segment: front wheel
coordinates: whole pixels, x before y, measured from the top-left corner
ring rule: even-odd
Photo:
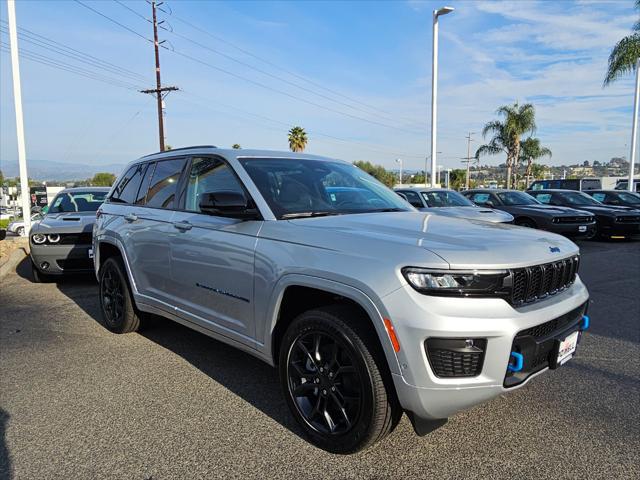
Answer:
[[[16,234],[21,237],[24,235],[25,229],[25,228],[21,226],[16,229]]]
[[[394,396],[383,354],[376,346],[372,324],[368,329],[360,327],[358,312],[350,308],[334,306],[304,312],[294,320],[285,333],[280,350],[279,367],[280,379],[287,403],[297,421],[314,444],[321,448],[334,453],[353,453],[369,447],[392,431],[403,412]]]
[[[100,301],[103,318],[103,324],[109,330],[115,333],[129,333],[137,330],[140,324],[140,321],[134,306],[125,270],[121,260],[115,257],[110,257],[105,262],[100,269]]]

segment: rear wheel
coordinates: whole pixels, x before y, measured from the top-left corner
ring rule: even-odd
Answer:
[[[293,321],[285,333],[280,351],[279,373],[286,400],[295,418],[315,445],[330,452],[339,453],[352,453],[367,448],[391,432],[403,414],[389,380],[386,385],[384,380],[386,366],[383,354],[377,350],[370,333],[356,325],[358,312],[348,307],[334,306],[304,312]]]
[[[140,321],[134,306],[126,273],[122,261],[116,257],[110,257],[105,261],[100,270],[100,300],[103,317],[103,323],[106,328],[115,333],[129,333],[137,330],[140,324]]]

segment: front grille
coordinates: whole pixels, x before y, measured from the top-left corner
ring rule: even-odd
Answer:
[[[92,242],[92,232],[84,232],[82,233],[69,233],[60,235],[60,240],[58,244],[63,245],[90,245]]]
[[[593,222],[593,217],[587,216],[573,216],[571,217],[558,217],[558,223],[588,223]]]
[[[516,337],[532,336],[537,339],[544,338],[556,333],[581,315],[585,308],[582,304],[581,306],[559,317],[544,323],[521,331],[517,333]]]
[[[619,223],[640,223],[640,216],[623,216],[619,217],[616,217],[616,222]]]
[[[88,259],[72,259],[56,260],[57,265],[63,270],[67,271],[88,270],[93,270],[93,260],[86,258]]]
[[[511,303],[516,306],[522,305],[528,303],[541,299],[559,292],[565,289],[572,284],[575,280],[579,264],[579,257],[577,256],[555,262],[534,266],[511,270],[512,284]]]
[[[486,345],[486,339],[470,339],[474,344],[468,345],[469,339],[454,339],[430,338],[425,343],[425,345],[430,366],[437,377],[445,378],[460,377],[472,377],[477,376],[481,373]]]

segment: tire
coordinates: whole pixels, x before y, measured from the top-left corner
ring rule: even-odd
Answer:
[[[527,218],[522,218],[524,219],[517,219],[515,222],[516,225],[529,228],[537,228],[537,226],[535,222]]]
[[[402,410],[396,397],[385,358],[372,327],[363,321],[361,313],[351,307],[338,305],[311,310],[303,313],[293,320],[284,335],[279,352],[279,371],[281,385],[288,405],[293,415],[313,444],[329,452],[343,454],[352,453],[366,449],[389,434],[396,426],[402,415]]]
[[[34,283],[50,283],[53,279],[51,275],[46,274],[39,271],[32,261],[31,265],[32,269],[32,275]]]
[[[135,308],[124,266],[120,258],[116,257],[110,257],[104,263],[100,269],[99,293],[100,297],[100,303],[103,320],[103,325],[109,330],[114,333],[122,334],[137,331],[140,325],[140,321]]]
[[[16,235],[17,235],[21,237],[23,236],[25,230],[24,227],[21,226],[16,229]]]

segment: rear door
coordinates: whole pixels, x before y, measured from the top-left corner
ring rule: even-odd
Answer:
[[[221,157],[213,156],[192,157],[182,191],[180,203],[180,211],[176,211],[173,220],[171,240],[171,277],[170,294],[176,306],[191,316],[191,320],[203,326],[228,336],[239,336],[241,341],[255,338],[253,305],[254,297],[254,259],[257,236],[263,222],[209,215],[201,212],[199,207],[200,199],[205,192],[232,191],[242,192],[250,198],[231,167]]]
[[[144,173],[136,200],[130,209],[130,215],[125,216],[125,221],[129,222],[127,243],[127,247],[137,288],[139,293],[164,303],[170,302],[171,298],[168,294],[168,287],[171,274],[170,261],[170,237],[174,232],[172,225],[173,210],[178,192],[178,187],[187,158],[179,157],[150,163]]]

